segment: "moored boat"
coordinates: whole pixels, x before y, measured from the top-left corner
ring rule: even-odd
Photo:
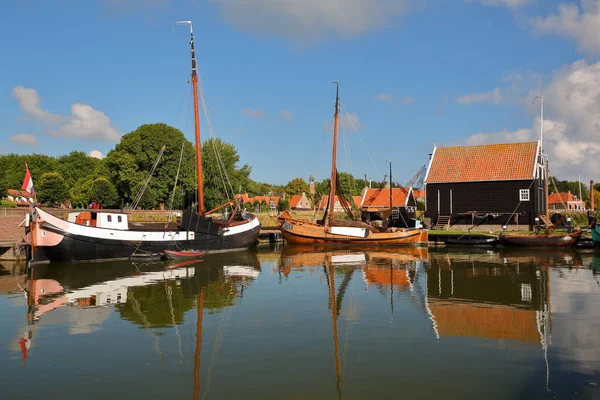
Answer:
[[[282,235],[287,242],[291,244],[334,245],[394,246],[428,244],[428,231],[424,229],[414,229],[394,228],[380,229],[360,221],[355,221],[350,209],[349,204],[343,195],[340,184],[337,178],[337,146],[340,102],[339,97],[339,82],[334,82],[337,86],[333,130],[332,168],[328,201],[325,214],[319,223],[295,219],[287,213],[280,216],[281,230]],[[334,211],[336,196],[351,220],[335,220]],[[390,200],[390,215],[392,205]],[[390,194],[391,192],[391,178],[390,180]]]
[[[239,202],[233,201],[229,203],[233,211],[230,218],[211,218],[204,205],[198,94],[198,80],[193,33],[190,20],[177,23],[190,26],[191,38],[191,79],[194,103],[195,137],[198,211],[184,210],[178,222],[170,224],[137,225],[128,222],[128,213],[108,213],[95,210],[71,213],[67,222],[37,207],[33,211],[26,229],[27,239],[32,251],[33,261],[99,261],[121,259],[127,259],[138,253],[160,253],[166,251],[175,251],[182,248],[191,248],[206,252],[220,252],[246,249],[255,243],[260,232],[260,223],[254,215],[242,212]]]
[[[443,238],[442,240],[446,245],[463,246],[494,246],[500,243],[500,239],[496,236],[482,236],[466,235],[462,235],[464,236]]]
[[[196,259],[204,255],[204,251],[187,250],[181,251],[177,251],[165,250],[164,254],[167,259],[176,260]]]
[[[539,234],[526,235],[528,234],[500,234],[500,242],[502,245],[517,246],[528,246],[551,247],[570,247],[575,245],[581,236],[581,231],[569,233]]]

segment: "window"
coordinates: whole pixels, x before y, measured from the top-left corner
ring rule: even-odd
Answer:
[[[398,220],[400,215],[399,209],[397,208],[393,208],[392,211],[392,220]]]
[[[110,215],[107,216],[107,221],[110,222],[112,222],[112,216]]]
[[[519,197],[520,201],[529,201],[530,199],[529,189],[521,189],[519,192]]]
[[[122,216],[118,216],[117,218],[119,223],[123,222],[122,221]]]

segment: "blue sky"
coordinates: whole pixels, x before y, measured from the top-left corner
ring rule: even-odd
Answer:
[[[175,20],[193,20],[201,76],[215,127],[214,134],[236,145],[243,160],[253,166],[252,179],[284,184],[298,175],[307,179],[311,172],[320,180],[328,174],[331,135],[327,134],[333,111],[334,95],[333,79],[341,82],[341,98],[349,115],[344,116],[339,169],[381,180],[387,169],[386,159],[393,159],[395,179],[406,183],[425,162],[434,145],[473,144],[537,139],[539,106],[530,104],[535,94],[545,95],[547,144],[553,174],[566,178],[593,178],[600,165],[600,0],[583,0],[567,4],[552,0],[274,0],[97,0],[84,2],[65,0],[4,1],[0,6],[0,52],[3,56],[0,85],[0,152],[64,154],[74,150],[108,152],[120,137],[144,123],[165,122],[182,130],[191,140],[193,133],[190,105],[188,32],[184,27],[171,31]],[[358,136],[362,139],[375,164],[371,161]],[[203,122],[203,137],[209,134]],[[343,138],[347,141],[347,158]]]

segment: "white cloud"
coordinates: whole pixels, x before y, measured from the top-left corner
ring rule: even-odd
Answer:
[[[484,5],[493,6],[504,6],[512,9],[516,9],[521,7],[531,2],[531,0],[469,0],[472,1],[478,1],[484,4]]]
[[[594,53],[600,53],[600,0],[581,0],[581,9],[578,5],[570,3],[564,3],[559,6],[558,14],[552,15],[545,18],[537,18],[531,21],[534,28],[538,33],[546,33],[564,36],[576,42],[578,47],[585,52]]]
[[[287,110],[281,110],[280,113],[280,117],[281,119],[286,121],[290,121],[294,119],[294,116],[291,111]]]
[[[334,36],[346,38],[355,36],[386,25],[392,18],[407,12],[410,0],[255,0],[208,0],[220,7],[223,15],[230,23],[242,30],[280,36],[298,41],[321,39],[328,36]]]
[[[62,115],[54,114],[41,108],[41,101],[36,89],[26,88],[22,86],[17,86],[12,89],[13,94],[18,101],[20,107],[28,116],[48,124],[59,124],[63,119]]]
[[[264,112],[249,108],[246,108],[241,110],[241,113],[252,118],[262,118],[267,114]]]
[[[600,97],[600,62],[591,65],[584,61],[578,61],[554,74],[550,83],[539,91],[531,91],[527,97],[530,103],[532,98],[540,94],[544,96],[546,119],[544,123],[544,148],[549,155],[551,172],[556,176],[574,180],[580,172],[583,178],[596,178],[600,167]],[[489,143],[537,140],[539,136],[539,117],[533,127],[510,131],[505,131],[490,133],[479,133],[466,139],[466,143],[471,145]],[[530,111],[538,115],[539,107],[528,105]]]
[[[25,88],[22,86],[13,87],[13,94],[19,102],[21,109],[29,116],[47,125],[60,125],[56,128],[52,127],[46,127],[45,133],[55,136],[79,138],[91,140],[95,140],[118,141],[121,136],[115,126],[111,124],[110,120],[103,112],[93,109],[90,105],[77,103],[71,105],[71,115],[67,117],[44,110],[42,110],[40,97],[35,89]]]
[[[89,158],[90,157],[91,157],[99,159],[103,159],[104,157],[103,153],[101,151],[97,150],[93,150],[88,153]]]
[[[39,142],[36,136],[35,136],[31,134],[16,134],[9,137],[9,141],[16,143],[34,147],[39,146]]]
[[[94,109],[90,106],[86,104],[73,104],[71,107],[71,114],[66,123],[61,126],[57,129],[49,129],[45,132],[54,136],[78,138],[96,141],[118,141],[121,136],[114,125],[112,125],[110,119],[102,112]]]
[[[455,100],[460,104],[469,105],[475,103],[489,103],[498,104],[503,101],[503,96],[500,88],[496,88],[492,91],[481,93],[471,93],[460,97]]]
[[[415,98],[411,96],[406,96],[400,100],[400,103],[404,105],[409,105],[414,103],[415,102]]]
[[[384,93],[382,93],[375,96],[375,99],[382,101],[390,101],[394,99],[394,96],[390,94]]]

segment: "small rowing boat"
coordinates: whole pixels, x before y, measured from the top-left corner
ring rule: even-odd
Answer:
[[[449,237],[441,240],[447,245],[460,246],[494,246],[499,244],[499,238],[495,236],[479,236],[465,235],[460,237]]]
[[[164,252],[167,259],[177,260],[194,259],[201,257],[205,252],[203,251],[189,250],[179,251],[175,251],[165,250]]]

